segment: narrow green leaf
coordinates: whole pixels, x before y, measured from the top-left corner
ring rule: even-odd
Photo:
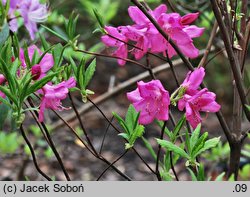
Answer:
[[[129,131],[126,125],[124,120],[117,114],[114,112],[112,112],[113,116],[117,119],[118,122],[122,127],[126,133],[129,133]]]
[[[197,177],[199,181],[205,181],[205,173],[203,164],[200,164],[198,168],[199,168],[198,171],[198,177]]]
[[[26,43],[24,45],[24,56],[25,62],[28,68],[30,69],[32,67],[31,63],[31,59],[30,59],[28,51],[28,47]]]
[[[156,139],[158,144],[165,148],[168,148],[166,149],[180,155],[181,156],[187,159],[190,159],[190,156],[182,149],[171,142],[165,140],[157,139]]]
[[[208,135],[208,134],[206,131],[197,141],[193,148],[192,147],[191,154],[192,158],[196,158],[194,157],[198,155],[196,154],[204,147],[206,139],[207,139]]]
[[[125,122],[129,130],[129,133],[132,133],[135,128],[134,127],[136,120],[137,114],[138,114],[133,106],[134,105],[129,105],[129,107],[125,118]]]
[[[85,74],[84,87],[86,88],[88,86],[89,82],[92,78],[94,74],[96,67],[96,59],[93,59],[93,60],[86,70]]]
[[[9,35],[9,26],[7,22],[1,27],[0,28],[0,45],[4,44],[7,39]]]
[[[46,50],[50,48],[50,44],[48,43],[43,35],[44,34],[39,33],[39,36],[44,50]]]
[[[94,14],[101,28],[104,28],[105,26],[105,25],[104,21],[102,17],[98,11],[97,9],[93,9]]]
[[[183,126],[184,122],[185,124],[186,118],[184,114],[177,124],[173,131],[174,136],[177,136]]]
[[[192,150],[197,142],[197,141],[199,138],[201,128],[201,124],[198,124],[198,125],[194,131],[193,132],[190,139],[190,144],[191,150]]]
[[[127,140],[129,140],[129,137],[127,133],[121,133],[117,135],[120,136]]]
[[[188,153],[190,154],[192,151],[190,144],[190,138],[188,130],[186,130],[186,137],[185,142],[187,149]]]
[[[0,62],[2,66],[3,71],[6,79],[7,79],[10,89],[10,90],[14,97],[16,90],[16,81],[15,83],[16,78],[13,77],[10,72],[9,69],[6,64],[2,59],[0,56]]]
[[[10,69],[10,74],[13,76],[15,76],[19,67],[19,61],[20,60],[16,59],[15,60],[11,65],[9,71]]]
[[[130,134],[129,142],[132,146],[134,144],[137,139],[138,138],[142,137],[142,136],[144,132],[144,126],[142,125],[140,125],[136,127],[132,133],[133,134]]]
[[[66,42],[68,42],[68,39],[62,35],[51,29],[43,25],[41,25],[41,26],[54,35],[59,38]]]
[[[12,35],[13,41],[13,46],[15,57],[19,57],[20,46],[19,45],[19,41],[16,33],[13,33],[13,37]]]
[[[4,93],[9,99],[10,100],[16,104],[17,105],[18,105],[17,100],[10,92],[9,90],[2,86],[0,86],[0,91]]]
[[[205,151],[214,147],[217,146],[220,140],[220,137],[216,138],[214,138],[206,141],[203,147],[204,148],[201,148],[198,152],[194,154],[194,157],[198,156],[200,154]]]
[[[55,70],[61,63],[61,61],[63,54],[64,47],[60,44],[62,43],[59,43],[55,45],[53,50],[52,53],[54,60]]]
[[[155,161],[157,158],[157,156],[152,146],[146,138],[142,137],[142,139],[145,145],[149,152],[152,156],[154,159]]]
[[[55,77],[58,73],[51,73],[53,74],[49,74],[43,78],[37,81],[32,85],[29,88],[26,94],[26,96],[28,96],[40,89]]]
[[[12,108],[12,105],[5,99],[1,97],[0,98],[0,105],[1,107],[1,102],[5,104],[7,106],[11,108]],[[3,113],[2,110],[1,111],[0,109],[1,113]]]
[[[198,180],[194,172],[189,168],[187,168],[191,176],[193,182],[194,181],[198,181]]]
[[[76,78],[79,86],[81,90],[85,90],[86,88],[85,84],[84,86],[85,82],[85,60],[83,57],[78,67],[77,68],[77,73]]]
[[[223,181],[224,175],[225,177],[225,172],[222,172],[221,174],[216,177],[215,181]]]

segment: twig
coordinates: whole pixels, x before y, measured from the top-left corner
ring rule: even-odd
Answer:
[[[116,56],[109,55],[93,52],[92,52],[84,50],[83,50],[78,49],[74,51],[81,52],[87,54],[98,56],[110,58],[115,59],[119,59],[135,64],[147,70],[148,70],[148,68],[142,64],[141,64],[138,62],[130,59],[118,57]]]
[[[199,67],[203,66],[204,67],[206,62],[208,58],[209,53],[210,53],[213,42],[216,35],[217,30],[218,26],[218,25],[217,21],[215,21],[210,37],[207,45],[203,56],[198,66]]]
[[[64,174],[67,180],[70,181],[70,178],[65,168],[61,158],[55,147],[55,146],[51,138],[48,130],[45,124],[43,122],[41,123],[43,130],[44,130],[46,135],[49,142],[50,143],[48,143],[52,150],[54,154],[57,159],[60,166],[63,171]],[[28,101],[31,106],[34,107],[34,105],[31,99],[29,98],[28,97]],[[35,111],[36,116],[38,117],[38,113],[39,112]]]
[[[37,170],[43,177],[49,181],[52,181],[52,179],[43,172],[38,165],[36,158],[35,153],[32,146],[27,137],[24,130],[23,125],[21,125],[20,128],[21,133],[25,141],[28,146],[32,156],[33,160],[33,162]]]
[[[95,155],[99,155],[98,154],[90,139],[88,135],[88,133],[87,133],[82,121],[79,113],[76,107],[70,92],[69,93],[69,98],[71,102],[73,109],[80,124],[81,128],[82,129],[84,134],[86,138],[88,143],[90,146],[92,150],[95,154]]]
[[[89,98],[88,97],[88,101],[90,101],[95,107],[109,123],[118,133],[121,133],[117,127],[111,122],[110,121],[100,108]],[[132,149],[141,160],[147,167],[152,173],[156,174],[155,172],[148,164],[141,156],[137,151],[136,149],[132,147]]]
[[[176,179],[176,181],[179,181],[179,179],[174,167],[173,160],[172,150],[171,152],[170,150],[170,160],[171,168]]]
[[[109,124],[108,125],[104,133],[104,134],[101,144],[99,152],[99,154],[101,154],[104,144],[105,139],[108,131],[111,125],[110,122],[111,124],[114,118],[114,116],[112,116],[112,117]]]
[[[111,167],[121,176],[127,180],[131,180],[128,176],[123,173],[118,169],[114,166],[110,164],[110,162],[104,158],[104,157],[99,154],[96,155],[87,145],[81,138],[77,133],[69,124],[69,123],[64,120],[57,112],[53,110],[54,113],[64,122],[77,138],[87,149],[94,157],[104,162],[109,165],[111,165]]]
[[[219,26],[222,34],[222,36],[225,46],[228,56],[231,67],[234,77],[235,81],[239,94],[241,101],[243,106],[250,104],[245,96],[245,89],[241,74],[239,61],[236,57],[233,51],[229,35],[224,23],[220,12],[218,8],[218,4],[217,4],[216,0],[210,0],[212,5],[213,10]],[[250,113],[246,107],[243,107],[245,114],[248,120],[249,122],[250,120]]]
[[[102,176],[106,173],[108,169],[122,158],[128,151],[128,148],[125,152],[114,161],[101,173],[97,179],[98,182]]]
[[[159,164],[160,158],[161,148],[162,148],[160,144],[158,146],[157,156],[156,163],[156,171],[155,169],[157,176],[158,180],[160,181],[162,180],[159,170]],[[164,123],[161,130],[160,139],[162,140],[164,136],[164,132],[167,122],[168,121],[164,121]]]

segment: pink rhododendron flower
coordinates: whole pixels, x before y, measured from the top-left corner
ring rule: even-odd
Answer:
[[[115,57],[126,58],[128,53],[127,44],[124,44],[128,42],[128,39],[116,28],[108,26],[106,26],[105,29],[107,32],[109,34],[117,39],[115,39],[107,35],[103,36],[102,37],[102,42],[108,46],[115,47],[117,48],[115,52],[113,54]],[[118,59],[118,63],[121,65],[124,65],[126,62],[124,60],[120,59]],[[121,42],[122,40],[124,42]],[[118,38],[119,40],[117,40]],[[121,41],[119,41],[120,39]]]
[[[139,8],[135,6],[129,6],[128,11],[129,15],[134,23],[133,25],[123,26],[118,27],[112,29],[110,26],[108,30],[105,26],[106,31],[113,36],[121,40],[126,42],[130,41],[135,42],[135,47],[131,51],[134,56],[136,60],[140,59],[149,51],[153,53],[163,53],[165,56],[167,51],[170,58],[177,54],[176,52],[169,42],[161,35],[155,27]],[[199,55],[199,51],[194,45],[192,39],[201,36],[205,28],[200,28],[194,25],[189,25],[192,23],[198,18],[199,13],[191,13],[186,15],[182,17],[177,13],[166,13],[167,9],[166,5],[162,4],[153,10],[149,10],[149,14],[153,17],[179,48],[183,54],[190,58],[195,58]],[[102,37],[102,41],[108,46],[114,46],[118,47],[117,51],[112,55],[116,55],[118,57],[127,57],[127,45],[118,41],[118,43],[107,35]],[[125,62],[120,60],[119,64],[124,66]]]
[[[29,33],[32,40],[35,38],[35,34],[38,30],[37,29],[37,23],[39,23],[43,22],[47,19],[48,13],[46,4],[41,4],[39,0],[10,0],[10,7],[8,15],[10,20],[9,24],[10,28],[13,32],[16,32],[18,28],[18,20],[17,16],[21,15],[22,19],[23,17],[24,24]],[[3,4],[7,2],[2,0]]]
[[[189,94],[193,92],[193,91],[198,89],[204,78],[205,74],[205,69],[202,67],[195,69],[193,72],[189,71],[185,79],[181,85],[181,86],[186,88],[186,94]]]
[[[189,122],[193,128],[196,128],[198,124],[202,122],[202,120],[199,111],[206,112],[215,112],[219,111],[221,106],[215,101],[216,96],[214,93],[210,92],[205,88],[199,91],[193,91],[192,95],[186,94],[184,95],[182,99],[179,100],[178,105],[178,109],[182,111],[183,111],[185,107],[186,113],[186,118]]]
[[[215,101],[216,97],[216,96],[213,92],[209,92],[206,88],[199,90],[198,89],[204,78],[205,74],[205,69],[202,67],[196,69],[192,72],[188,72],[188,73],[184,81],[181,85],[181,86],[185,88],[185,93],[182,98],[178,101],[178,109],[182,111],[183,111],[185,107],[186,113],[186,118],[189,122],[193,128],[196,128],[199,123],[201,123],[202,120],[199,111],[206,112],[216,112],[220,110],[220,105]]]
[[[54,63],[54,60],[52,55],[48,53],[46,53],[43,57],[41,61],[37,64],[32,66],[31,71],[32,75],[34,80],[37,80],[43,78],[49,70],[53,67]],[[38,48],[34,45],[33,45],[29,47],[28,48],[28,54],[30,61],[32,61],[35,51],[37,51],[37,54],[38,58],[44,53]],[[25,60],[24,54],[24,50],[22,49],[20,49],[20,55],[19,53],[20,60],[24,69],[25,68],[27,67]]]
[[[185,21],[184,26],[182,20],[183,18],[177,13],[172,13],[170,14],[163,14],[159,20],[158,21],[159,23],[165,31],[169,36],[176,44],[179,47],[183,54],[190,58],[196,58],[199,54],[199,50],[193,45],[193,41],[192,38],[201,36],[204,30],[204,28],[199,28],[193,25],[191,29],[188,29],[191,27],[187,25],[188,21],[189,20],[183,20]],[[168,42],[168,54],[170,58],[176,54],[175,50],[172,47]],[[194,20],[195,19],[193,19],[189,21],[190,22]]]
[[[24,20],[24,24],[28,31],[32,40],[35,38],[35,34],[38,30],[37,27],[37,23],[39,23],[44,22],[47,18],[48,15],[47,10],[47,6],[46,4],[42,4],[38,1],[40,0],[23,0],[23,2],[20,6],[20,13]]]
[[[43,96],[41,102],[39,114],[39,121],[42,122],[43,122],[44,118],[44,110],[47,109],[60,110],[64,110],[68,108],[63,107],[61,101],[65,99],[66,98],[69,91],[68,89],[76,86],[76,81],[72,76],[69,80],[65,81],[62,82],[56,85],[54,85],[46,84],[40,91],[40,92]]]
[[[147,124],[151,123],[154,119],[163,120],[168,120],[169,116],[168,114],[170,102],[169,95],[168,91],[166,91],[159,80],[153,80],[145,84],[143,81],[141,81],[137,83],[138,88],[135,90],[131,92],[127,93],[127,97],[133,104],[136,110],[136,111],[140,112],[139,123],[144,125]]]

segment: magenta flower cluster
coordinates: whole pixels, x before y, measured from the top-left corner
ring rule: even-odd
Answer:
[[[180,91],[183,91],[183,95],[178,100],[178,108],[181,112],[185,109],[186,118],[194,129],[198,124],[202,122],[202,120],[199,112],[216,112],[220,110],[220,105],[215,101],[216,95],[212,92],[210,92],[205,88],[201,90],[198,90],[200,85],[202,82],[205,75],[205,70],[201,67],[187,74],[186,78],[179,88]],[[166,121],[169,117],[168,113],[169,113],[170,98],[167,90],[165,90],[163,86],[159,80],[152,80],[151,82],[145,83],[141,81],[137,83],[138,88],[131,92],[127,93],[127,97],[133,104],[136,110],[140,112],[139,123],[142,124],[147,124],[151,123],[154,119]]]
[[[73,77],[69,78],[69,79],[58,84],[54,84],[51,82],[48,83],[36,92],[41,96],[41,101],[39,113],[39,121],[42,122],[44,121],[44,113],[45,109],[62,110],[69,109],[62,106],[62,102],[61,101],[65,99],[69,93],[69,89],[76,86],[76,81]],[[19,59],[21,62],[21,67],[17,73],[17,77],[23,77],[21,76],[28,73],[26,72],[31,72],[33,82],[34,82],[43,78],[47,75],[50,70],[54,65],[54,60],[52,54],[46,53],[43,57],[39,63],[34,65],[29,70],[25,60],[24,51],[21,47],[19,55]],[[28,55],[31,62],[35,54],[35,50],[38,57],[41,57],[43,53],[41,50],[34,45],[28,47]],[[4,76],[0,73],[0,86],[7,82]],[[5,98],[5,96],[0,90],[0,97]]]
[[[18,28],[18,19],[21,18],[23,19],[23,22],[25,26],[29,33],[32,40],[35,38],[35,34],[38,30],[37,27],[37,23],[39,23],[43,22],[47,19],[48,13],[47,5],[45,4],[41,4],[39,0],[10,0],[10,8],[8,14],[9,26],[11,30],[11,31],[16,32]],[[2,0],[2,4],[6,4],[6,0]]]
[[[135,47],[131,51],[134,56],[137,60],[142,58],[147,52],[168,54],[169,59],[170,58],[177,54],[176,52],[169,42],[161,35],[155,27],[143,13],[138,8],[134,6],[130,6],[128,10],[129,16],[133,20],[134,24],[125,26],[114,27],[108,26],[105,27],[106,35],[102,36],[102,41],[105,45],[116,48],[113,55],[119,58],[118,63],[123,66],[127,61],[123,60],[127,58],[129,52],[127,43],[131,41]],[[199,51],[194,45],[192,39],[201,36],[205,28],[200,28],[194,25],[190,25],[198,18],[199,13],[193,13],[182,16],[177,13],[166,13],[167,9],[166,5],[162,4],[154,10],[150,10],[149,12],[162,28],[175,43],[179,48],[183,54],[190,58],[195,58],[199,55]]]

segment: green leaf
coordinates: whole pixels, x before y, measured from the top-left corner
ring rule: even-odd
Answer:
[[[26,94],[26,96],[28,96],[40,89],[55,77],[58,73],[51,73],[53,74],[49,74],[43,78],[37,81],[32,85],[28,88],[28,90]]]
[[[199,181],[205,181],[205,174],[204,167],[201,163],[199,166],[198,172],[198,176],[197,177]]]
[[[220,137],[216,138],[214,138],[206,141],[203,147],[204,148],[202,148],[197,152],[194,154],[194,157],[198,156],[200,154],[205,151],[214,147],[217,146],[220,140]]]
[[[194,181],[198,181],[198,180],[194,172],[189,168],[187,168],[191,176],[193,182]]]
[[[84,86],[85,82],[85,60],[83,57],[82,59],[78,67],[77,66],[76,78],[79,86],[81,90],[85,90],[86,88],[85,84]]]
[[[216,177],[215,181],[223,181],[224,175],[225,177],[225,172],[222,172],[221,174]]]
[[[27,43],[25,43],[24,46],[24,56],[25,62],[28,68],[30,69],[32,67],[31,62],[31,60],[29,56]]]
[[[93,59],[93,60],[86,70],[85,74],[84,87],[86,88],[88,85],[93,76],[96,69],[96,59]]]
[[[17,105],[18,105],[17,100],[10,92],[6,87],[0,86],[0,91],[4,93],[9,99],[10,100],[16,104]]]
[[[50,44],[48,43],[43,35],[44,34],[39,33],[39,36],[44,50],[46,50],[50,48]]]
[[[6,64],[3,60],[4,59],[0,58],[0,62],[2,66],[1,66],[3,70],[5,78],[7,79],[10,89],[10,90],[14,97],[16,90],[16,82],[14,81],[17,79],[13,77],[10,72],[9,69]]]
[[[142,136],[144,132],[144,126],[142,125],[138,125],[132,133],[131,135],[130,133],[129,143],[132,147],[133,146],[137,138],[143,137]]]
[[[125,121],[117,114],[114,112],[112,112],[113,116],[117,119],[118,123],[121,125],[125,132],[129,134],[129,130],[127,126],[126,125]]]
[[[1,27],[0,28],[0,45],[4,44],[7,39],[9,35],[9,26],[7,22]]]
[[[173,131],[174,136],[176,137],[180,131],[183,126],[184,122],[185,124],[186,118],[184,114],[177,124]]]
[[[208,135],[208,134],[206,131],[197,141],[193,148],[190,150],[192,150],[191,153],[192,158],[195,158],[196,157],[198,152],[204,147],[206,139],[207,139]]]
[[[185,142],[187,149],[188,153],[191,153],[192,151],[190,144],[190,138],[188,130],[186,130],[186,137]]]
[[[152,146],[146,138],[142,137],[142,139],[145,145],[149,152],[152,156],[154,159],[155,161],[157,158],[157,156]]]
[[[126,115],[125,122],[129,130],[129,133],[132,133],[135,128],[136,125],[135,125],[137,117],[137,113],[138,114],[133,106],[133,105],[130,104]]]
[[[248,110],[250,111],[250,105],[245,105]]]
[[[127,140],[129,140],[129,135],[126,133],[121,133],[117,135],[120,136]]]
[[[20,60],[16,59],[15,60],[11,65],[9,71],[10,69],[10,74],[13,76],[15,76],[19,67],[19,61]]]
[[[52,52],[52,53],[54,60],[55,69],[57,69],[57,68],[61,63],[62,58],[63,54],[64,48],[61,44],[61,43],[57,44],[56,44]]]
[[[193,132],[190,139],[190,144],[191,150],[192,150],[197,142],[197,141],[199,138],[201,128],[201,124],[198,124],[198,125],[194,131]]]
[[[157,139],[156,139],[158,144],[165,148],[167,148],[167,150],[171,151],[181,156],[182,157],[187,158],[185,159],[190,159],[190,156],[182,149],[171,142],[165,140]]]
[[[16,33],[13,33],[12,40],[13,38],[13,45],[14,53],[15,55],[13,56],[18,57],[19,57],[20,46],[19,45],[19,41]]]
[[[41,26],[54,35],[59,38],[66,42],[68,42],[68,40],[65,36],[60,34],[53,30],[43,25],[41,25]]]
[[[93,12],[98,22],[100,27],[103,28],[105,27],[105,24],[103,18],[100,14],[97,9],[93,9]]]

